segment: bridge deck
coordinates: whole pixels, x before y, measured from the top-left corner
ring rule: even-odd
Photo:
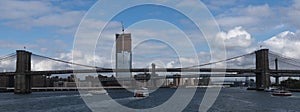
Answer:
[[[237,77],[254,76],[252,75],[243,75],[243,73],[255,73],[260,72],[255,69],[221,69],[201,68],[195,68],[191,69],[179,68],[168,68],[164,69],[162,68],[158,68],[154,71],[157,72],[203,72],[210,72],[214,74],[202,74],[202,76],[225,77]],[[92,69],[72,70],[60,70],[40,71],[33,71],[24,73],[24,74],[29,75],[45,75],[62,74],[81,73],[104,73],[123,72],[151,72],[151,69],[145,68],[138,68],[136,69],[129,69],[131,70],[125,69],[118,69],[120,70],[112,69]],[[270,74],[273,76],[275,76],[275,74],[280,74],[277,76],[300,76],[300,70],[276,70],[270,69]],[[16,72],[0,72],[0,76],[16,75]],[[227,75],[215,74],[213,73],[223,73]],[[188,77],[188,75],[185,76]]]

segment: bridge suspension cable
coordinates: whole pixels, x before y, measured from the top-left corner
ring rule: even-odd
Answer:
[[[256,52],[253,52],[246,54],[233,57],[222,60],[217,61],[213,62],[206,63],[198,65],[191,66],[187,67],[183,67],[187,69],[190,68],[198,67],[205,66],[215,64],[228,61],[236,59],[242,57],[254,54]]]
[[[15,57],[16,55],[16,53],[13,53],[3,56],[0,57],[0,62],[3,61],[8,60]]]
[[[68,64],[80,66],[90,68],[97,68],[95,69],[99,68],[103,68],[101,67],[94,66],[88,65],[80,64],[72,62],[70,62],[66,61],[53,58],[45,56],[34,54],[31,55],[43,58],[48,59],[49,59],[54,61]]]
[[[293,58],[285,56],[281,54],[271,51],[270,52],[269,54],[276,56],[282,59],[285,59],[294,61],[300,63],[300,60],[298,59]]]
[[[280,60],[277,60],[283,63],[289,64],[290,65],[295,66],[300,68],[300,65],[298,65],[284,61]]]
[[[300,68],[300,60],[293,58],[285,56],[281,54],[277,53],[273,51],[272,52],[271,50],[269,54],[276,58],[278,61],[289,65],[292,66],[299,68]]]
[[[300,65],[300,60],[298,59],[293,58],[284,56],[284,55],[271,51],[270,52],[269,54],[274,56],[278,59],[279,58],[283,60],[286,60],[292,62],[299,63]]]

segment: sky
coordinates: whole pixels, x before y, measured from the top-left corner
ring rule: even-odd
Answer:
[[[0,57],[14,52],[19,49],[24,49],[37,54],[79,63],[104,67],[114,67],[114,42],[116,33],[122,33],[122,22],[125,29],[125,33],[131,33],[132,37],[133,51],[133,67],[139,68],[148,67],[151,63],[155,63],[160,67],[173,67],[193,65],[201,63],[212,62],[212,53],[216,57],[225,58],[221,56],[230,57],[250,53],[261,48],[267,48],[273,51],[292,58],[300,59],[300,49],[296,46],[300,45],[300,0],[251,0],[247,1],[231,0],[185,0],[175,3],[171,0],[152,0],[163,5],[145,4],[131,7],[117,13],[109,18],[116,9],[123,9],[119,7],[131,1],[106,1],[102,0],[98,1],[92,0],[34,0],[30,1],[24,0],[0,0]],[[217,24],[219,32],[210,34],[214,38],[208,38],[202,33],[208,28],[204,26],[210,23],[198,23],[189,18],[185,13],[165,6],[164,4],[172,4],[175,8],[188,9],[204,9],[202,10],[190,10],[193,15],[197,15],[195,20],[209,17],[203,17],[205,8],[195,5],[201,2],[208,8],[210,16],[212,16]],[[48,60],[34,59],[32,67],[33,70],[51,70],[69,68],[69,66]],[[219,42],[224,43],[224,49],[226,53],[219,56],[209,51],[214,47],[218,48],[223,46],[218,46]],[[8,62],[1,61],[1,70],[13,70],[14,66],[14,61]],[[235,66],[250,67],[253,65],[240,64]],[[197,24],[204,25],[199,28]]]

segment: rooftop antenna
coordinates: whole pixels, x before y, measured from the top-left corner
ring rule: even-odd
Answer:
[[[121,20],[122,29],[123,35],[124,33],[125,29],[124,31],[124,25],[122,21]]]

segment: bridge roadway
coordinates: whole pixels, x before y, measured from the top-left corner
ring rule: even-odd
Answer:
[[[226,75],[220,74],[195,74],[193,75],[171,75],[161,76],[151,77],[151,79],[162,79],[179,78],[190,78],[207,77],[254,77],[257,75],[253,74],[224,74]],[[118,81],[122,81],[135,80],[147,80],[147,78],[117,78]],[[109,77],[107,78],[102,78],[98,80],[103,82],[107,81],[114,81],[117,79],[113,77],[114,78]],[[280,76],[293,77],[299,77],[300,75],[299,73],[298,75],[292,74],[288,74],[286,75],[282,75]],[[272,74],[269,76],[276,76],[278,75]]]
[[[122,72],[151,72],[151,69],[146,68],[142,68],[130,69],[131,70],[125,69],[117,69],[119,70],[113,69],[103,68],[99,68],[97,69],[90,69],[72,70],[58,70],[40,71],[35,71],[25,72],[24,74],[36,75],[47,74],[62,74],[81,73],[105,73]],[[183,68],[157,68],[156,67],[155,72],[226,72],[246,73],[254,73],[257,71],[254,69],[221,69],[203,68],[193,68],[189,69]],[[0,72],[0,75],[13,75],[16,73],[14,72]],[[300,74],[300,71],[299,72]]]
[[[260,72],[255,69],[220,69],[212,68],[188,68],[190,69],[184,68],[157,68],[156,67],[155,72],[206,72],[206,74],[188,75],[182,75],[181,78],[201,77],[210,77],[208,76],[215,77],[224,77],[224,75],[220,74],[221,73],[227,72],[226,73],[225,77],[255,77],[255,73]],[[146,68],[142,68],[130,69],[131,70],[125,69],[117,69],[119,70],[113,69],[103,68],[100,68],[96,69],[91,69],[71,70],[58,70],[38,71],[32,71],[24,73],[26,75],[46,75],[63,74],[82,73],[104,73],[123,72],[151,72],[151,69]],[[270,69],[269,72],[270,72],[270,76],[276,76],[295,77],[299,77],[300,75],[300,70],[276,70]],[[5,76],[14,75],[17,73],[15,72],[0,72],[0,76]],[[177,76],[175,76],[168,76],[165,78],[173,78]],[[207,73],[209,72],[213,73],[211,74]],[[215,73],[220,73],[219,74],[215,74]]]
[[[72,70],[58,70],[40,71],[32,71],[24,73],[25,74],[33,75],[50,74],[63,74],[80,73],[105,73],[122,72],[151,72],[151,69],[146,68],[142,68],[130,69],[131,70],[125,69],[117,69],[119,70],[113,69],[103,68],[99,68],[97,69],[90,69]],[[202,68],[193,68],[189,69],[183,68],[157,68],[156,67],[155,72],[226,72],[245,73],[254,73],[256,72],[255,69],[220,69]],[[14,72],[0,72],[0,75],[13,75],[16,73]]]
[[[125,69],[117,69],[119,70],[113,69],[103,68],[99,68],[97,69],[90,69],[72,70],[57,70],[39,71],[32,71],[24,73],[25,74],[32,75],[51,74],[62,74],[81,73],[104,73],[123,72],[151,72],[151,69],[146,68],[142,68],[130,69],[131,70]],[[228,69],[210,68],[192,68],[188,69],[184,68],[158,68],[154,70],[156,71],[154,72],[219,72],[234,73],[238,74],[249,73],[254,73],[261,72],[255,69]],[[286,73],[289,74],[296,74],[296,76],[299,76],[300,72],[300,70],[278,70],[270,69],[270,74],[277,74],[275,73],[282,74]],[[0,75],[14,75],[17,73],[13,72],[0,72]]]

